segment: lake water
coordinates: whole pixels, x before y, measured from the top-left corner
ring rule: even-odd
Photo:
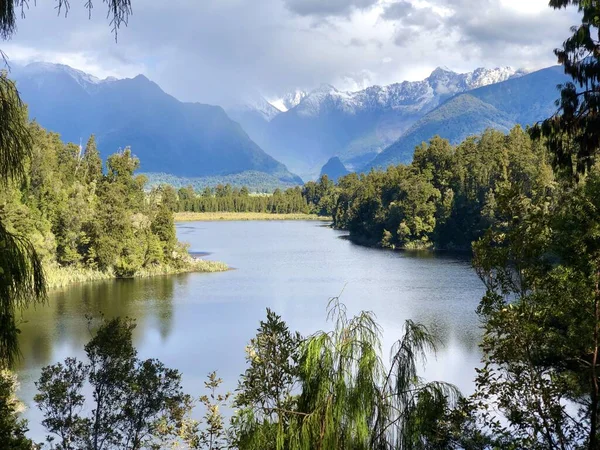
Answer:
[[[32,401],[41,368],[70,356],[80,356],[90,336],[85,315],[128,316],[136,319],[135,342],[141,358],[154,357],[181,371],[186,391],[197,396],[202,392],[205,375],[217,369],[226,389],[235,390],[238,376],[245,368],[244,347],[255,332],[268,306],[280,314],[292,329],[306,335],[327,327],[326,308],[329,298],[340,294],[351,315],[365,309],[373,311],[384,331],[385,356],[394,341],[400,338],[404,321],[410,319],[423,323],[438,335],[443,344],[435,358],[429,358],[424,377],[454,383],[466,394],[473,390],[474,367],[479,364],[480,354],[477,345],[480,331],[475,309],[483,293],[483,286],[466,259],[458,256],[394,252],[360,247],[343,238],[344,233],[330,229],[319,222],[203,222],[179,224],[176,229],[179,239],[190,243],[190,251],[210,253],[206,258],[224,261],[236,270],[212,274],[189,274],[158,278],[89,283],[51,292],[48,304],[24,312],[20,343],[23,356],[18,367],[21,389],[18,395],[30,406],[25,415],[30,421],[31,437],[40,441],[44,435],[40,424],[41,418]]]

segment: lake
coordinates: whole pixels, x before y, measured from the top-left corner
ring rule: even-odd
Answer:
[[[475,309],[484,292],[483,286],[465,257],[445,254],[396,252],[360,247],[343,238],[345,233],[331,229],[320,222],[291,221],[199,222],[177,224],[178,239],[190,243],[190,252],[208,252],[206,258],[224,261],[235,270],[210,274],[189,274],[147,279],[121,280],[83,284],[51,292],[48,304],[24,312],[20,342],[23,357],[18,366],[21,389],[18,395],[30,406],[25,415],[30,421],[30,437],[40,441],[44,436],[40,415],[32,401],[41,368],[70,356],[82,356],[84,344],[91,338],[85,315],[128,316],[136,319],[135,342],[141,358],[154,357],[181,371],[186,392],[196,395],[203,393],[203,381],[210,371],[217,369],[226,389],[235,390],[238,376],[245,368],[244,347],[253,336],[268,307],[279,313],[292,329],[306,335],[329,327],[325,319],[328,299],[339,294],[351,314],[364,310],[374,311],[384,331],[385,356],[389,355],[389,347],[401,336],[404,320],[411,319],[423,323],[438,335],[443,344],[435,358],[429,358],[424,377],[454,383],[466,394],[473,392],[474,366],[479,364],[479,322]]]

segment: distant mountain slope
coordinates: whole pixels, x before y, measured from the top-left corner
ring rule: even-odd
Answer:
[[[407,81],[386,86],[373,86],[357,92],[343,92],[330,85],[323,85],[307,94],[298,94],[289,105],[298,104],[259,126],[246,122],[242,122],[250,136],[269,153],[305,178],[313,178],[317,176],[321,167],[334,155],[338,155],[343,163],[352,168],[360,167],[392,143],[421,118],[451,96],[483,86],[521,76],[525,73],[508,68],[479,69],[471,73],[459,74],[444,68],[438,68],[425,80],[413,82]]]
[[[386,167],[392,164],[411,162],[415,147],[437,135],[449,140],[455,145],[470,135],[478,134],[489,128],[506,131],[518,123],[524,127],[550,116],[556,111],[555,101],[559,96],[556,86],[568,80],[560,66],[554,66],[514,79],[480,88],[453,97],[423,117],[395,142],[381,153],[362,169],[367,170],[371,167]]]
[[[339,158],[337,156],[332,158],[321,168],[320,176],[327,175],[328,177],[336,182],[339,178],[348,174],[349,172]]]
[[[131,146],[133,153],[140,158],[142,172],[167,172],[174,175],[193,177],[234,174],[249,171],[265,172],[287,182],[301,183],[300,179],[288,171],[286,167],[267,154],[251,140],[239,124],[230,119],[221,107],[193,103],[184,103],[167,94],[156,84],[141,75],[131,79],[111,79],[101,80],[63,65],[36,63],[20,68],[14,68],[11,75],[17,82],[17,86],[28,106],[30,116],[47,129],[60,133],[64,140],[76,142],[85,141],[90,134],[95,133],[101,154],[105,157],[122,147]]]

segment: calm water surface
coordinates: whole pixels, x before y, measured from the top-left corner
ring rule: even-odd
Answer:
[[[182,372],[185,389],[196,396],[202,392],[203,381],[208,372],[217,369],[227,389],[235,389],[238,375],[244,370],[244,348],[265,315],[265,308],[270,307],[283,316],[291,328],[305,335],[327,327],[325,310],[329,298],[341,294],[350,314],[365,310],[373,310],[384,330],[384,352],[388,355],[391,344],[400,337],[404,320],[411,319],[424,323],[439,336],[443,344],[435,359],[430,357],[424,374],[426,378],[453,382],[465,393],[471,393],[474,370],[480,356],[478,348],[479,322],[474,311],[483,293],[483,287],[467,260],[456,256],[402,253],[364,248],[342,239],[343,233],[329,229],[318,222],[251,222],[203,222],[179,224],[177,228],[178,238],[189,243],[191,252],[209,252],[207,258],[226,262],[236,270],[213,274],[190,274],[168,277],[83,284],[51,293],[48,305],[27,311],[23,315],[21,346],[23,358],[18,369],[21,385],[20,397],[30,406],[26,414],[30,421],[31,437],[40,440],[44,434],[39,424],[41,418],[32,401],[41,367],[63,360],[66,356],[82,356],[83,346],[90,338],[85,315],[127,316],[136,318],[135,343],[142,358],[155,357]]]

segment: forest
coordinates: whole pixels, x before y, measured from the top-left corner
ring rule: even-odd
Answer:
[[[146,177],[134,174],[140,163],[128,148],[111,155],[104,166],[97,149],[94,136],[90,137],[85,147],[63,143],[57,134],[48,132],[34,122],[25,125],[31,138],[31,152],[25,163],[25,177],[0,190],[0,213],[4,226],[9,230],[27,238],[33,245],[40,258],[51,284],[60,284],[87,279],[114,277],[131,277],[137,275],[202,269],[187,254],[187,250],[176,239],[173,215],[157,193],[148,195],[145,190]],[[214,269],[207,262],[205,269]]]
[[[214,371],[205,381],[206,394],[194,399],[182,391],[181,373],[154,359],[140,359],[131,337],[136,324],[125,318],[88,318],[90,334],[83,361],[71,357],[42,369],[35,398],[48,434],[46,449],[151,449],[166,448],[263,450],[366,449],[600,449],[600,108],[599,3],[574,0],[549,0],[554,9],[575,5],[582,20],[555,55],[573,81],[562,86],[556,115],[525,130],[518,127],[505,134],[491,130],[454,147],[438,137],[416,148],[413,164],[342,178],[336,186],[327,179],[262,199],[223,186],[208,195],[159,188],[144,194],[144,178],[134,175],[138,162],[128,149],[109,157],[103,172],[92,137],[84,150],[28,122],[13,83],[0,75],[0,177],[1,193],[0,233],[0,441],[6,448],[24,450],[40,447],[29,439],[16,394],[17,381],[11,370],[18,355],[18,314],[25,305],[46,300],[45,265],[82,266],[129,276],[152,264],[173,264],[179,252],[173,228],[172,210],[182,208],[307,208],[312,212],[332,215],[335,226],[370,245],[409,249],[472,249],[474,268],[487,290],[477,309],[482,327],[480,367],[474,368],[475,392],[467,397],[445,382],[425,382],[418,374],[427,354],[437,347],[437,340],[427,328],[409,319],[387,358],[382,348],[382,329],[370,311],[349,316],[341,298],[332,298],[327,309],[329,328],[304,337],[290,329],[281,317],[269,309],[246,348],[246,367],[233,394],[221,391],[222,381]],[[9,36],[14,28],[14,15],[0,15],[0,29]],[[130,4],[115,1],[114,17],[122,19]],[[204,414],[201,421],[192,417],[196,405]]]

